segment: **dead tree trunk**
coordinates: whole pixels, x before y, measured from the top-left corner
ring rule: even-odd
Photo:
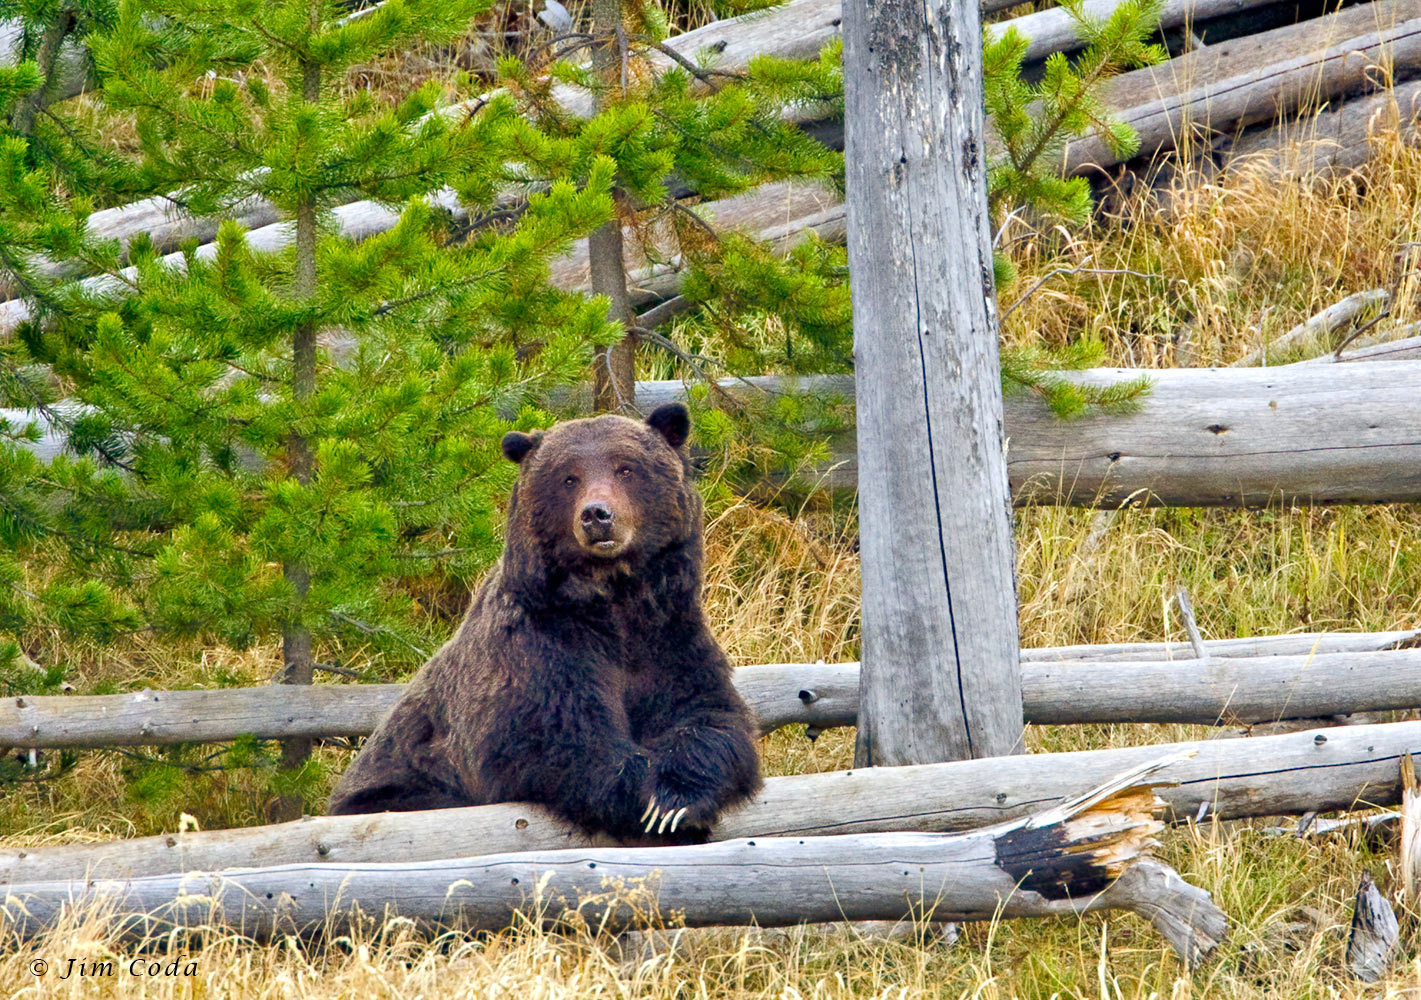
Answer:
[[[1023,725],[1009,497],[1002,433],[1003,414],[984,164],[980,18],[975,3],[933,7],[905,0],[844,5],[848,242],[854,315],[863,589],[863,669],[857,764],[896,765],[1006,754],[1018,748]]]
[[[632,328],[634,316],[629,302],[621,220],[615,216],[588,237],[588,252],[591,291],[609,299],[608,319],[622,325],[624,334],[621,340],[597,351],[594,361],[594,390],[596,409],[600,411],[632,411],[635,407],[635,365],[636,333]],[[623,59],[626,43],[622,17],[621,0],[592,0],[593,30],[598,39],[592,55],[594,70],[609,92],[620,93],[625,71]],[[605,98],[599,95],[596,105],[598,112],[604,107]]]

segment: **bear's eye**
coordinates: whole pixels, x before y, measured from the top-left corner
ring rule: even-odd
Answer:
[[[580,481],[576,475],[569,475],[564,479],[565,486],[570,488],[576,486]]]
[[[631,476],[633,472],[632,467],[624,465],[617,470],[617,476],[621,478],[627,478]]]

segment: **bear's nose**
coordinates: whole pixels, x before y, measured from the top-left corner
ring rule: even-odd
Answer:
[[[613,521],[615,515],[608,504],[601,502],[592,502],[585,505],[581,512],[581,520],[583,524],[589,526],[594,524],[607,525]]]

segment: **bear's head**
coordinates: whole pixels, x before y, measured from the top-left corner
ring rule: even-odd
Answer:
[[[504,455],[519,465],[518,480],[510,507],[505,569],[526,578],[535,575],[550,587],[569,576],[604,577],[617,571],[632,571],[665,551],[699,537],[701,502],[688,476],[689,461],[685,446],[689,433],[689,414],[683,405],[675,403],[657,407],[644,422],[614,415],[565,421],[542,433],[507,433],[502,443]]]

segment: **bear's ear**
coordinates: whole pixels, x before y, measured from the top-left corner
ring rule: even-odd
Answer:
[[[672,449],[679,449],[688,439],[690,431],[690,417],[687,409],[682,403],[668,403],[658,407],[646,418],[646,423],[663,436]]]
[[[519,463],[540,444],[542,437],[542,431],[529,434],[514,431],[506,434],[503,438],[501,443],[503,454],[507,458],[515,463]]]

